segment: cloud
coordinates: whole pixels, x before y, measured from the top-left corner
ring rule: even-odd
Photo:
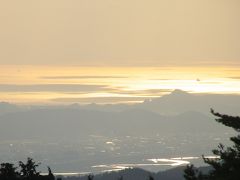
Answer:
[[[116,93],[116,95],[112,97],[105,96],[101,97],[75,97],[67,97],[61,98],[63,97],[51,99],[51,101],[63,103],[81,103],[85,104],[92,103],[104,104],[113,103],[138,103],[142,102],[147,99],[151,99],[156,97],[160,97],[165,94],[169,93],[173,91],[172,89],[157,89],[137,90],[123,90],[120,88],[113,89],[109,89],[109,92],[112,93]],[[126,97],[120,95],[130,95]]]
[[[234,77],[229,77],[227,78],[234,79],[240,80],[240,76],[236,76]]]
[[[51,99],[51,101],[63,103],[84,103],[82,104],[97,103],[103,104],[110,103],[131,103],[142,102],[147,98],[145,97],[121,97],[115,96],[117,97],[92,97],[74,98],[59,98]]]
[[[152,96],[152,95],[156,96],[160,96],[166,93],[169,93],[173,91],[175,89],[154,89],[138,90],[124,90],[123,88],[123,91],[120,87],[118,88],[113,88],[112,87],[111,92],[122,94],[137,95],[147,95]]]
[[[151,80],[164,81],[175,81],[179,79],[163,79],[159,78],[161,79],[157,78],[151,78],[153,79],[148,79]]]
[[[43,76],[39,78],[44,79],[107,79],[105,78],[110,79],[114,79],[129,78],[126,76]]]
[[[200,81],[197,83],[204,84],[222,84],[224,82],[214,81]]]
[[[107,86],[103,85],[97,85],[79,84],[43,84],[25,85],[7,84],[0,84],[0,92],[90,92],[104,90],[110,90],[112,89]]]

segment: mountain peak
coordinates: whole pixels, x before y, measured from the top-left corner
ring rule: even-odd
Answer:
[[[178,89],[176,89],[173,91],[172,92],[170,95],[188,95],[190,94],[185,91]]]

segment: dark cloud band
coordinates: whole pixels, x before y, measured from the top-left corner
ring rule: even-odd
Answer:
[[[51,99],[51,101],[63,103],[95,103],[108,103],[125,102],[141,102],[145,100],[147,98],[145,97],[85,97],[81,98],[59,98]]]
[[[97,85],[79,84],[43,84],[25,85],[7,84],[0,84],[0,92],[77,92],[81,91],[88,92],[106,90],[110,90],[112,89],[104,85]]]

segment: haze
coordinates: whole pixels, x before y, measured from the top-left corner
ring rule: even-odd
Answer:
[[[167,171],[171,180],[176,171],[182,173],[182,165],[193,163],[199,166],[204,166],[201,156],[216,158],[211,152],[222,142],[227,147],[230,143],[229,138],[237,133],[231,129],[215,122],[210,110],[228,115],[240,116],[240,0],[234,0],[0,0],[0,164],[5,162],[16,163],[30,157],[45,166],[40,172],[46,172],[46,167],[50,166],[55,174],[70,175],[109,172],[138,167],[146,170],[130,169],[123,171],[127,175],[129,170],[137,180],[150,179],[148,170],[156,172],[174,167],[180,168]],[[112,179],[131,179],[116,173]],[[164,173],[155,174],[154,179],[164,179]],[[102,175],[97,175],[95,180],[110,179]]]
[[[149,1],[141,0],[123,0],[119,1],[115,0],[44,0],[38,1],[26,0],[22,1],[16,0],[0,1],[0,20],[1,24],[0,35],[0,64],[21,65],[37,65],[41,64],[48,65],[112,66],[134,66],[191,65],[239,65],[240,57],[240,23],[239,19],[240,15],[240,2],[237,0],[180,0],[153,0]]]

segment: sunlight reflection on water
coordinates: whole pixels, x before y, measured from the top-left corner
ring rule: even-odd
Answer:
[[[152,166],[181,166],[186,165],[191,163],[192,162],[186,160],[194,160],[202,158],[200,157],[175,157],[177,158],[172,158],[168,159],[164,158],[159,158],[145,159],[148,161],[154,163],[138,163],[120,164],[108,164],[110,165],[105,164],[92,166],[92,168],[103,169],[105,169],[100,172],[107,172],[118,171],[130,168],[142,168]],[[205,156],[205,158],[213,159],[217,159],[220,157],[216,156]]]
[[[191,163],[190,160],[195,160],[203,158],[194,156],[192,157],[182,157],[168,158],[170,159],[164,158],[157,158],[147,159],[144,161],[153,162],[151,163],[129,163],[109,164],[103,164],[91,166],[91,168],[92,168],[98,171],[93,171],[96,172],[100,173],[109,172],[120,171],[126,169],[139,168],[143,168],[161,166],[174,166],[172,167],[179,166],[183,166]],[[66,176],[82,176],[93,173],[91,172],[66,172],[68,173],[62,172],[58,172],[60,173],[54,173],[55,175]],[[218,156],[205,156],[205,158],[213,159],[217,159],[220,157]]]

